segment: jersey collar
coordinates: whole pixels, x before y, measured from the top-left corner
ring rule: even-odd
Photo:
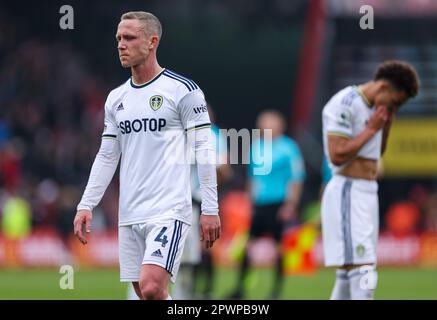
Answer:
[[[132,87],[137,89],[139,88],[143,88],[149,85],[160,77],[166,69],[167,68],[163,68],[156,76],[147,82],[143,84],[138,85],[134,83],[132,77],[130,79],[130,83]]]
[[[372,106],[362,90],[359,86],[354,86],[357,91],[367,106],[367,107],[371,108]]]

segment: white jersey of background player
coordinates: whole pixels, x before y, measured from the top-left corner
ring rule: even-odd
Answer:
[[[331,299],[372,299],[377,282],[376,261],[376,254],[379,225],[378,185],[376,181],[378,169],[377,163],[385,149],[391,124],[398,109],[407,99],[416,95],[418,88],[418,80],[414,69],[408,64],[398,61],[387,61],[378,67],[374,79],[360,86],[351,86],[342,90],[332,97],[322,111],[324,153],[334,174],[324,190],[321,209],[323,242],[325,265],[337,267],[337,277]]]
[[[202,165],[197,165],[202,191],[202,235],[208,248],[219,237],[219,226],[214,149],[211,139],[209,118],[203,93],[194,82],[167,69],[160,67],[156,59],[156,51],[161,35],[161,26],[156,16],[143,12],[131,12],[122,16],[117,33],[119,54],[122,66],[131,67],[132,78],[110,93],[105,104],[105,125],[101,147],[92,167],[89,180],[75,217],[75,233],[82,242],[87,243],[81,228],[88,229],[92,210],[100,201],[116,169],[120,158],[119,242],[120,281],[132,282],[139,297],[146,299],[168,299],[167,287],[169,280],[175,281],[185,240],[191,221],[190,162],[190,150],[194,149],[196,158]]]

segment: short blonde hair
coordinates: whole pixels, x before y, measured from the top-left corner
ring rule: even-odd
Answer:
[[[139,20],[140,22],[143,26],[146,36],[148,36],[157,35],[161,40],[162,32],[162,27],[160,22],[157,17],[152,14],[148,12],[140,11],[133,11],[125,13],[121,16],[121,20]]]

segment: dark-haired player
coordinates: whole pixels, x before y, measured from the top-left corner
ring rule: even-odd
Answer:
[[[374,79],[361,85],[346,87],[332,97],[323,109],[323,135],[324,151],[333,173],[333,177],[327,185],[322,198],[322,225],[325,265],[337,267],[336,280],[331,299],[372,299],[377,282],[376,259],[379,214],[377,188],[377,163],[385,149],[391,125],[398,110],[408,99],[416,96],[418,92],[419,80],[416,72],[412,66],[405,62],[392,60],[385,62],[378,66]]]

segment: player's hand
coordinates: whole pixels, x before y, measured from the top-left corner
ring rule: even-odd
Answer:
[[[395,119],[396,115],[396,109],[392,108],[394,109],[389,109],[388,112],[387,120],[385,124],[384,129],[388,129],[390,128],[392,124]]]
[[[279,209],[278,214],[278,219],[284,223],[290,222],[294,220],[297,220],[298,216],[298,214],[297,209],[295,204],[289,202],[285,202]]]
[[[82,209],[84,210],[79,210],[76,214],[74,221],[74,233],[76,237],[80,240],[83,245],[87,244],[87,240],[85,236],[85,234],[89,234],[91,230],[91,227],[92,215],[91,211]]]
[[[367,125],[367,127],[375,131],[377,131],[384,127],[386,123],[389,118],[389,113],[386,106],[376,106],[376,110],[369,119]]]
[[[200,240],[205,242],[206,250],[212,247],[214,242],[220,237],[221,232],[221,228],[220,219],[218,215],[207,215],[201,214],[199,219],[200,229]]]

